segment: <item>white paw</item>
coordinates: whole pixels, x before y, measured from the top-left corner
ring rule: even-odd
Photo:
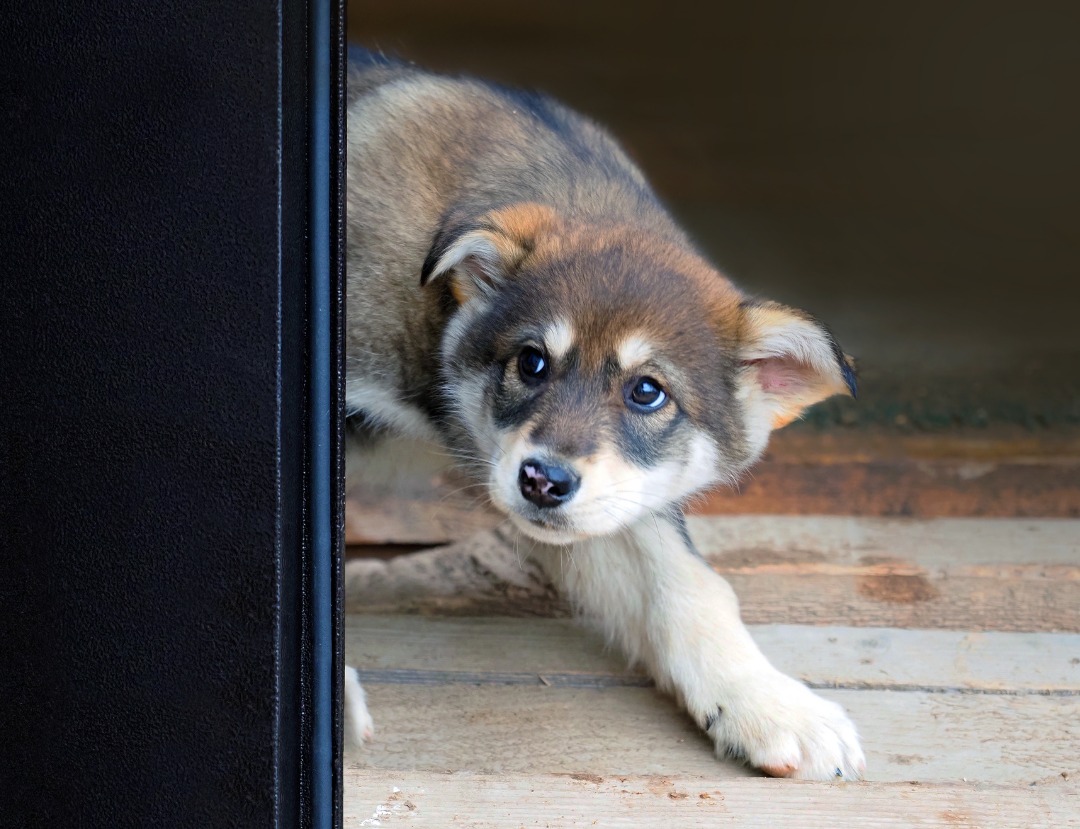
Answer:
[[[344,729],[346,745],[358,747],[374,736],[374,724],[367,707],[365,694],[359,680],[357,672],[354,668],[346,666],[344,674]]]
[[[841,706],[817,695],[801,683],[781,673],[770,669],[747,679],[725,694],[725,702],[704,719],[707,731],[713,737],[718,753],[741,758],[771,776],[813,780],[858,780],[865,772],[865,759],[855,727]]]

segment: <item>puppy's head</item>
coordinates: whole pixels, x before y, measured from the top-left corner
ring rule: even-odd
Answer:
[[[795,419],[809,405],[837,393],[856,393],[853,366],[826,329],[807,314],[775,303],[746,299],[731,283],[683,245],[627,225],[571,225],[544,206],[520,203],[447,228],[435,241],[421,280],[448,279],[457,306],[444,333],[441,371],[462,443],[458,448],[481,475],[493,503],[530,536],[555,544],[615,532],[717,483],[732,482],[762,454],[771,431]]]

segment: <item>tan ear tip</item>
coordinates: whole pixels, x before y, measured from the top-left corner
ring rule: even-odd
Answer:
[[[850,355],[842,354],[839,363],[843,380],[852,398],[858,399],[858,391],[857,374],[855,361]]]

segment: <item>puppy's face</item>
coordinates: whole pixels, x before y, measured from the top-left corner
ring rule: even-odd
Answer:
[[[804,406],[853,383],[850,367],[825,330],[804,315],[770,304],[748,303],[729,282],[684,248],[621,227],[570,229],[544,208],[521,204],[454,231],[433,249],[424,279],[448,273],[458,306],[443,337],[442,374],[471,467],[480,473],[491,501],[528,535],[551,544],[616,532],[721,481],[731,482],[762,453],[770,430],[797,416]]]

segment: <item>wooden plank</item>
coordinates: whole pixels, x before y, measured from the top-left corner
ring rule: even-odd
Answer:
[[[814,563],[861,566],[894,563],[937,572],[955,575],[985,575],[982,565],[1063,565],[1071,569],[1080,564],[1080,521],[1048,519],[991,519],[947,518],[923,520],[830,516],[761,516],[689,517],[689,530],[699,551],[714,564],[729,571],[746,566],[765,566],[775,563]],[[1012,576],[1013,572],[1001,568],[991,574]]]
[[[965,785],[935,786],[908,784],[820,784],[760,779],[734,780],[687,776],[515,775],[350,769],[345,772],[344,827],[407,826],[417,829],[519,827],[711,827],[727,825],[772,829],[795,826],[816,829],[855,825],[883,827],[976,827],[1002,829],[1065,829],[1080,826],[1080,789],[1066,781],[1030,787],[1008,787]]]
[[[379,734],[357,760],[382,768],[470,769],[491,772],[555,772],[747,775],[748,769],[713,757],[710,744],[670,699],[640,684],[642,677],[566,620],[432,619],[349,616],[346,631],[346,658],[361,669]],[[863,732],[872,780],[963,780],[1028,783],[1052,774],[1080,772],[1080,636],[987,634],[769,626],[753,630],[764,651],[779,667],[811,682],[850,711]]]
[[[818,686],[881,688],[885,689],[932,688],[987,692],[1080,692],[1080,635],[1072,634],[908,630],[887,628],[811,627],[784,625],[752,626],[753,635],[765,653],[780,668]]]
[[[813,514],[932,517],[989,516],[1080,517],[1080,462],[973,462],[967,459],[850,461],[828,465],[778,459],[761,465],[736,489],[713,490],[695,509],[700,514]]]
[[[688,528],[700,553],[715,563],[730,569],[743,564],[802,563],[855,564],[880,563],[882,557],[900,559],[922,568],[1012,564],[1029,565],[1075,565],[1080,563],[1080,521],[1069,519],[1000,519],[958,518],[918,519],[839,516],[734,515],[718,517],[691,516],[687,518]],[[980,575],[980,570],[957,570],[953,573]],[[415,551],[420,545],[403,545],[405,549]]]
[[[816,627],[785,625],[750,626],[756,643],[777,667],[817,687],[881,689],[945,689],[991,693],[1080,693],[1080,635],[909,630],[882,628]],[[642,677],[592,633],[566,619],[430,618],[349,614],[346,618],[346,660],[373,677],[384,671],[449,672],[474,675],[481,682],[485,675],[500,675],[508,682],[537,684],[539,676],[553,682],[576,677]]]
[[[937,519],[931,521],[826,517],[743,517],[691,518],[689,528],[705,558],[731,582],[740,599],[744,619],[751,624],[799,624],[938,629],[1080,632],[1080,520]],[[346,563],[348,608],[358,612],[415,612],[450,615],[566,616],[569,610],[549,586],[543,574],[496,534],[486,533],[452,546],[383,562],[355,560]]]
[[[1014,520],[940,519],[927,521],[828,517],[756,517],[691,518],[690,530],[703,555],[731,582],[739,596],[746,621],[979,630],[1045,631],[1080,631],[1080,522],[1073,520],[1018,521]]]
[[[888,516],[928,518],[943,517],[1015,517],[1080,518],[1080,462],[1068,465],[1033,463],[898,460],[894,461],[840,463],[827,466],[809,463],[776,461],[760,465],[738,490],[717,489],[697,501],[692,510],[699,515],[817,515]],[[434,492],[422,491],[409,496],[388,496],[377,500],[352,496],[347,501],[347,543],[445,543],[497,525],[501,517],[474,504],[465,506]]]
[[[496,526],[502,518],[493,511],[475,503],[463,504],[452,496],[433,491],[418,491],[411,493],[359,493],[353,488],[347,497],[345,513],[346,543],[351,545],[417,544],[434,545],[465,538],[473,533],[488,530]]]
[[[931,579],[918,575],[867,574],[726,574],[740,600],[742,619],[749,624],[843,625],[861,627],[905,627],[952,630],[1034,632],[1080,632],[1080,583],[1073,581],[949,578]],[[356,613],[406,613],[443,616],[569,617],[570,609],[549,587],[520,587],[496,580],[482,585],[474,581],[457,591],[450,585],[400,584],[400,570],[388,579],[396,583],[392,591],[372,591],[362,587],[369,580],[366,574],[351,567],[383,563],[362,561],[348,563],[347,610]]]
[[[699,515],[800,514],[918,517],[1080,517],[1080,439],[1071,433],[1039,439],[1007,432],[996,437],[908,436],[867,431],[819,433],[799,430],[778,434],[765,458],[736,490],[720,489],[699,500],[693,508]],[[347,507],[347,538],[349,543],[444,543],[495,526],[501,518],[477,501],[475,490],[452,491],[462,484],[419,470],[413,475],[399,478],[393,494],[381,485],[364,486],[362,479],[351,489]]]
[[[755,772],[731,761],[714,759],[708,739],[674,703],[651,688],[558,688],[542,686],[476,686],[465,684],[416,685],[379,683],[364,679],[368,705],[375,722],[375,737],[356,754],[346,755],[346,762],[384,769],[468,770],[489,773],[667,773],[676,772],[745,777]]]
[[[376,722],[376,738],[348,760],[381,769],[473,770],[488,773],[695,774],[742,777],[753,772],[733,762],[714,758],[710,742],[671,699],[650,688],[622,687],[590,688],[471,684],[440,681],[428,685],[364,681],[369,707]],[[1080,775],[1080,696],[969,694],[826,689],[819,693],[844,705],[861,731],[867,758],[867,779],[881,782],[917,780],[934,782],[967,780],[1026,784],[1061,774]]]
[[[743,619],[752,624],[774,623],[884,627],[903,627],[981,631],[994,630],[1028,632],[1080,631],[1080,583],[1075,581],[1027,580],[951,577],[931,578],[921,575],[874,573],[843,575],[758,574],[731,573],[726,576],[740,599]]]
[[[621,657],[604,646],[600,638],[567,619],[522,619],[499,617],[455,618],[432,618],[398,615],[345,614],[345,662],[367,670],[416,670],[472,672],[499,671],[534,676],[548,674],[585,674],[613,676],[639,676],[639,672],[629,669]]]

